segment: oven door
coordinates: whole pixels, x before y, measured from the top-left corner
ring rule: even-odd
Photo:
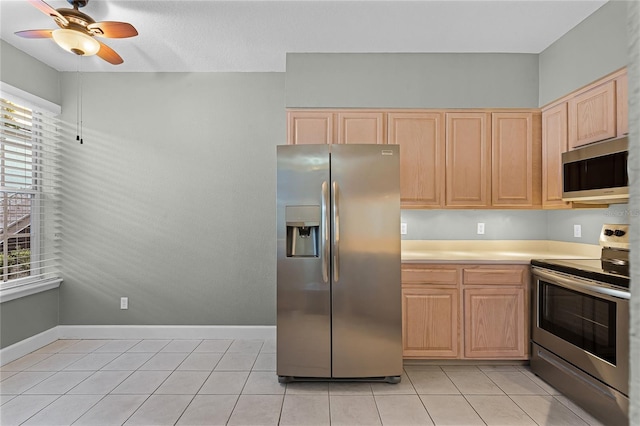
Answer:
[[[628,379],[629,375],[628,355],[629,347],[629,293],[604,284],[536,267],[533,267],[533,302],[532,341],[624,394],[629,395]]]

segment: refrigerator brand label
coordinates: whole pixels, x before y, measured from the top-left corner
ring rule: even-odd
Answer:
[[[393,155],[393,151],[391,150],[382,150],[381,153],[383,155]]]

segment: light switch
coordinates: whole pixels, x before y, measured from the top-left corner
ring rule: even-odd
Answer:
[[[407,234],[407,223],[401,222],[400,232],[402,236]]]

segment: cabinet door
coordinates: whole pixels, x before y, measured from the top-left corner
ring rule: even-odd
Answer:
[[[287,111],[287,144],[332,144],[334,139],[333,130],[333,113],[322,111]]]
[[[403,288],[402,296],[403,328],[403,356],[412,357],[439,357],[456,358],[459,354],[459,301],[457,288]]]
[[[619,137],[629,133],[628,120],[628,80],[627,73],[625,73],[616,80],[616,109],[617,123],[616,130]]]
[[[388,113],[388,126],[389,132],[388,143],[400,145],[400,187],[401,204],[402,208],[418,207],[441,207],[444,203],[444,170],[445,157],[443,123],[443,113],[415,113],[409,112],[407,113]]]
[[[337,114],[338,126],[338,143],[343,144],[380,144],[385,143],[384,122],[384,113],[380,112],[342,112]]]
[[[491,122],[489,113],[446,113],[446,206],[490,206],[491,177],[490,172],[491,132],[490,128]]]
[[[541,167],[540,163],[541,157],[540,141],[538,139],[534,145],[534,131],[533,114],[526,112],[502,112],[492,114],[492,206],[517,206],[528,207],[540,202],[540,181]],[[536,139],[540,137],[538,131]]]
[[[543,111],[542,112],[542,203],[544,208],[571,208],[571,203],[562,201],[563,182],[562,181],[562,153],[566,152],[568,147],[567,122],[567,103],[564,102]]]
[[[465,346],[464,355],[468,358],[498,358],[527,359],[527,340],[525,313],[525,296],[523,287],[485,288],[464,288],[464,326]]]
[[[617,135],[616,126],[615,82],[612,80],[577,95],[569,100],[569,149],[573,149],[579,146],[598,141],[614,137]]]

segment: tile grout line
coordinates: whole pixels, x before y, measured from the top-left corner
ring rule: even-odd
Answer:
[[[45,406],[26,419],[21,424],[28,422],[32,418],[59,400],[64,396],[68,394],[68,392],[90,377],[97,371],[93,369],[93,373],[88,376],[80,382],[68,390],[63,394],[59,394],[55,399]],[[64,369],[54,371],[53,374],[37,384],[27,389],[17,396],[24,396],[25,392],[43,382],[49,378],[54,376],[59,373],[64,371]],[[72,422],[74,423],[101,400],[105,397],[104,395],[100,398]],[[54,354],[66,354],[60,351],[54,353],[45,359],[51,358]],[[63,350],[76,344],[80,343],[84,339],[82,339],[77,342],[68,346],[67,348],[61,349]],[[64,367],[65,368],[74,363],[84,358],[84,356]],[[92,352],[92,351],[85,353],[85,356]],[[104,345],[102,345],[93,350],[97,349]],[[34,364],[28,368],[35,366]],[[45,361],[41,360],[40,362]]]
[[[526,416],[532,420],[535,425],[541,426],[529,415],[530,414],[511,397],[517,394],[511,394],[507,392],[487,374],[482,370],[489,380],[497,386]],[[519,374],[524,377],[532,383],[537,386],[533,381],[519,370],[518,371]],[[543,388],[539,388],[548,395],[549,395]],[[531,396],[539,396],[541,395],[531,394]],[[521,394],[524,395],[530,395],[528,394]]]
[[[221,356],[211,370],[205,379],[199,387],[189,402],[184,408],[181,413],[176,420],[174,424],[175,426],[178,423],[195,399],[204,385],[211,376],[216,367],[222,358]],[[194,354],[196,349],[203,343],[205,339],[202,339],[201,341],[177,367],[174,371],[178,371],[179,367],[183,364],[190,355]],[[183,371],[189,371],[188,369]]]
[[[118,395],[116,394],[111,393],[126,380],[130,377],[133,376],[134,373],[139,370],[139,367],[134,370],[124,379],[99,400],[100,401],[101,401],[107,398],[107,396],[112,395]],[[144,404],[146,402],[150,399],[152,394],[153,396],[153,392],[145,398],[145,400],[140,403],[140,405],[120,424],[124,425]],[[94,407],[99,403],[96,402],[90,409],[84,412],[81,416],[76,419],[73,423],[75,423],[80,419]],[[128,352],[128,350],[126,351],[121,353],[121,354],[111,361],[112,362],[119,358],[124,354]],[[102,371],[102,368],[106,367],[110,363],[107,363],[97,370],[95,372]],[[129,349],[133,348],[143,341],[145,339],[141,340],[130,348]],[[159,349],[160,350],[166,346],[166,345]],[[161,351],[157,351],[156,354],[157,354]],[[157,386],[159,387],[161,384]]]
[[[406,371],[403,366],[403,371],[407,379],[411,385],[414,391],[420,402],[424,408],[428,416],[432,423],[432,424],[436,425],[436,423],[431,414],[427,408],[414,385],[412,380],[411,380],[407,371]]]
[[[122,424],[123,425],[133,417],[140,409],[155,393],[168,379],[175,370],[168,370],[171,371],[163,381],[153,390],[151,392],[139,406],[126,418]],[[150,358],[151,360],[154,356],[158,354],[173,341],[176,339],[169,339],[167,343],[161,347],[158,351],[155,352],[155,355]],[[135,370],[133,372],[142,371],[138,369],[143,366],[141,366]],[[142,339],[139,343],[144,342],[145,339]],[[117,395],[110,392],[109,395]],[[159,371],[167,371],[165,370],[156,370]],[[147,339],[150,340],[157,340],[155,339]],[[164,340],[162,339],[156,339],[159,340]],[[154,370],[148,370],[151,371],[156,371]],[[116,386],[114,389],[118,388]],[[141,370],[144,371],[146,370]]]
[[[584,410],[581,411],[583,411],[583,415],[573,409],[569,406],[564,403],[564,402],[556,397],[559,395],[551,395],[554,399],[554,400],[559,402],[561,405],[565,407],[573,413],[587,424],[587,425],[592,426],[592,423],[587,419],[582,416],[586,414],[590,416],[590,414]],[[565,395],[561,395],[559,396],[563,396]],[[597,424],[601,424],[601,421],[600,423]]]
[[[237,396],[236,400],[232,409],[229,414],[229,416],[224,424],[228,424],[238,404],[240,397],[241,396],[247,381],[248,381],[249,375],[249,373],[243,384],[242,389],[240,389],[240,393]],[[232,346],[236,339],[233,339],[231,343],[227,349],[224,354],[226,354],[229,348]],[[225,355],[223,355],[218,363],[221,361],[224,356]]]
[[[498,387],[515,405],[535,424],[539,426],[540,426],[516,401],[511,398],[511,395],[503,389],[501,388],[499,384],[492,380],[490,376],[485,372],[481,369],[480,369],[488,379]],[[528,377],[526,378],[530,380]]]
[[[445,375],[452,383],[466,402],[472,409],[477,415],[480,420],[486,425],[488,424],[485,420],[471,403],[467,398],[467,396],[460,390],[456,384],[449,376],[445,370],[441,368],[441,369]]]

